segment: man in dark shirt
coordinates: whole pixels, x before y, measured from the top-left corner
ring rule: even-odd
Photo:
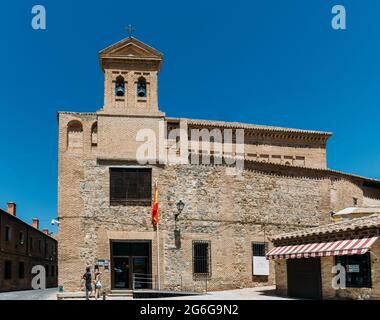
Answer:
[[[87,266],[86,271],[83,276],[83,278],[85,281],[86,299],[87,300],[89,300],[89,298],[92,292],[92,276],[90,271],[90,267],[88,267]]]

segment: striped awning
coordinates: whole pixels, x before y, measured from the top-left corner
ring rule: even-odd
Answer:
[[[309,258],[331,256],[353,255],[355,254],[359,255],[368,252],[371,246],[379,237],[370,237],[368,238],[341,240],[332,242],[312,243],[289,246],[275,247],[269,251],[267,255],[266,254],[267,259],[290,259]]]

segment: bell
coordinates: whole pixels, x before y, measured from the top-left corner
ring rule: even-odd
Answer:
[[[138,96],[141,97],[145,97],[146,95],[146,91],[144,87],[139,87],[138,92]]]
[[[119,96],[124,96],[124,87],[122,86],[117,86],[116,89],[116,95]]]

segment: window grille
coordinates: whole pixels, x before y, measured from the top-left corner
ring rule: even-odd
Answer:
[[[211,277],[211,241],[193,241],[193,275],[194,279],[203,279]]]
[[[140,202],[146,205],[150,205],[152,200],[152,173],[150,168],[110,168],[110,201],[111,205],[123,204]]]

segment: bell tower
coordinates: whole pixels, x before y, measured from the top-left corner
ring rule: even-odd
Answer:
[[[161,116],[164,114],[158,111],[158,74],[160,70],[163,58],[162,53],[131,36],[130,36],[103,50],[99,53],[100,65],[104,74],[104,109],[100,113],[108,114],[145,115]]]

